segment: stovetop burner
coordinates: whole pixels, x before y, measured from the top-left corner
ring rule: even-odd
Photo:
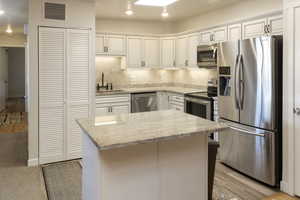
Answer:
[[[186,96],[191,97],[211,99],[214,97],[217,97],[217,91],[218,91],[217,87],[215,87],[209,86],[207,90],[207,92],[200,92],[187,94]]]

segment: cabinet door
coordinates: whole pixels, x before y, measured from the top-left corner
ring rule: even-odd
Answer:
[[[230,41],[241,40],[242,38],[242,25],[240,24],[236,24],[228,26],[228,40]]]
[[[178,37],[176,40],[176,66],[179,67],[186,67],[187,65],[187,57],[188,49],[187,44],[188,46],[188,40],[187,36],[182,36],[184,37]]]
[[[128,37],[127,40],[127,63],[129,68],[137,68],[142,66],[142,57],[143,53],[142,51],[143,47],[142,44],[143,42],[142,38],[138,37]]]
[[[184,106],[177,104],[176,104],[172,102],[170,104],[170,109],[176,110],[179,111],[184,112]]]
[[[106,40],[107,40],[108,52],[109,55],[125,55],[125,46],[126,41],[124,36],[118,35],[107,35]]]
[[[67,151],[67,159],[74,159],[82,157],[81,150],[81,141],[82,141],[80,128],[75,120],[79,118],[87,118],[89,115],[89,107],[90,103],[89,98],[89,83],[90,61],[90,32],[87,30],[79,30],[67,29],[67,56],[68,60],[67,65],[67,84],[66,86],[68,94],[67,103],[67,135],[66,139]]]
[[[199,36],[197,33],[196,35],[192,35],[188,37],[188,47],[187,52],[188,54],[187,61],[188,59],[187,63],[188,67],[197,67],[197,48],[199,44]]]
[[[65,91],[66,93],[65,86],[65,39],[66,35],[64,29],[56,28],[50,28],[40,27],[39,30],[39,111],[39,158],[40,164],[62,161],[64,158],[65,152],[64,148],[65,138],[65,98],[66,100]]]
[[[217,28],[212,31],[213,35],[213,41],[214,43],[223,42],[228,40],[227,27],[226,25],[225,27],[221,27]]]
[[[161,41],[161,63],[162,67],[174,67],[175,65],[175,42],[174,38],[163,38]]]
[[[108,52],[105,52],[105,46],[106,44],[105,39],[105,35],[100,34],[96,34],[96,44],[95,46],[96,50],[96,54],[104,54]]]
[[[125,105],[113,105],[112,108],[112,113],[115,114],[125,114],[130,113],[130,108],[129,104]]]
[[[144,41],[144,58],[145,66],[148,67],[160,67],[160,43],[158,38],[145,38]]]
[[[269,17],[268,19],[268,23],[270,27],[270,31],[269,29],[271,35],[282,35],[283,33],[283,16],[281,15],[277,16]]]
[[[109,106],[105,107],[104,105],[104,107],[100,107],[99,105],[99,108],[96,104],[96,108],[95,115],[98,116],[105,116],[110,114],[109,109],[111,108]]]
[[[260,19],[258,20],[251,21],[249,22],[243,23],[243,39],[253,38],[254,37],[258,37],[263,35],[266,34],[265,31],[265,27],[267,24],[267,20],[265,19]]]
[[[200,44],[208,44],[212,42],[211,37],[212,32],[211,31],[207,31],[205,32],[201,32],[200,35]]]
[[[165,110],[169,109],[169,98],[168,93],[164,92],[159,92],[157,93],[158,101],[158,110]]]

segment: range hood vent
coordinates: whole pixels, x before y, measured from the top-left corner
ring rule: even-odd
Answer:
[[[65,20],[66,16],[66,5],[64,4],[53,3],[45,2],[44,7],[44,13],[45,19],[60,20]]]

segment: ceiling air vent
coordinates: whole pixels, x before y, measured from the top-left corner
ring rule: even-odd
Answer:
[[[46,19],[59,20],[65,20],[66,16],[66,8],[65,4],[51,3],[46,2],[44,5],[45,17]]]

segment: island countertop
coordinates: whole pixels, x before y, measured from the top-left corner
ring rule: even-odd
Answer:
[[[163,111],[158,111],[138,113],[124,114],[109,116],[95,117],[95,120],[85,119],[78,119],[77,122],[83,130],[99,148],[99,150],[104,150],[122,147],[130,145],[153,142],[157,142],[161,140],[166,140],[174,138],[189,136],[197,134],[208,134],[213,132],[222,130],[228,128],[225,124],[214,122],[175,110],[167,110]]]

